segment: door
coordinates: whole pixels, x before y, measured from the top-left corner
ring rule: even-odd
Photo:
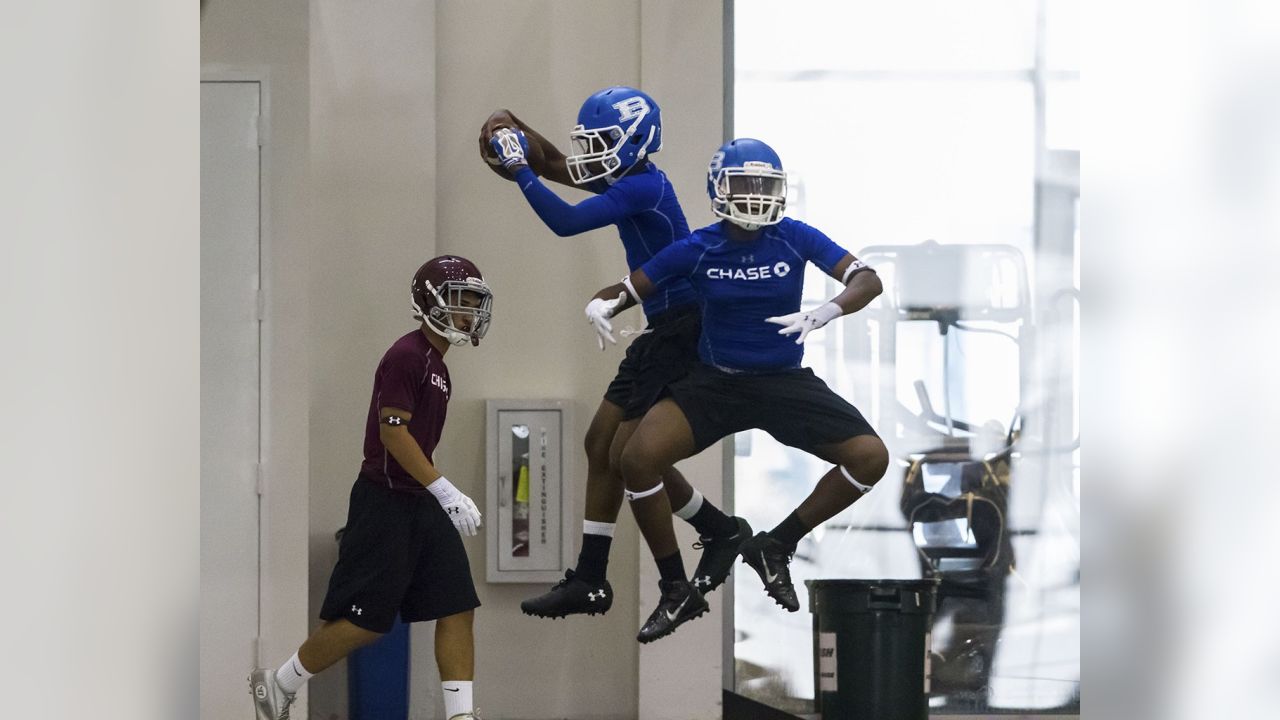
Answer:
[[[246,677],[256,661],[256,642],[259,635],[259,530],[260,278],[260,177],[258,129],[261,84],[255,82],[201,82],[201,524],[200,715],[203,720],[238,720],[252,713]]]

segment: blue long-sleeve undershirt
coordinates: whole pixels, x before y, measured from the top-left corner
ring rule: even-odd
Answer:
[[[516,182],[532,208],[547,227],[560,237],[566,237],[614,224],[635,211],[623,205],[613,193],[604,193],[589,198],[575,205],[570,204],[551,191],[526,165],[518,171],[515,177]]]

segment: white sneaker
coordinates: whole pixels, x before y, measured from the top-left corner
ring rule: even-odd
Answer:
[[[452,716],[447,720],[482,720],[478,713],[478,709],[471,712],[466,712]]]
[[[289,708],[294,699],[294,695],[286,693],[278,684],[274,670],[262,668],[256,668],[249,677],[250,690],[253,697],[257,714],[257,720],[289,720]]]

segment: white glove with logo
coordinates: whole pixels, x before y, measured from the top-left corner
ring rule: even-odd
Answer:
[[[802,344],[810,332],[822,327],[832,320],[843,315],[843,310],[833,302],[829,302],[812,311],[792,313],[787,315],[766,318],[765,321],[784,326],[777,334],[786,335],[800,333],[795,344]]]
[[[588,322],[592,324],[593,328],[597,334],[597,345],[602,352],[605,348],[604,342],[607,338],[610,344],[617,344],[611,332],[612,326],[609,320],[621,305],[626,301],[627,294],[624,290],[615,300],[605,300],[598,298],[593,298],[584,309]]]
[[[520,167],[527,166],[526,156],[528,151],[528,144],[524,133],[518,129],[502,128],[495,132],[490,142],[495,154],[503,167],[513,175]]]
[[[454,486],[442,475],[426,487],[435,497],[461,535],[469,537],[477,535],[477,530],[481,525],[481,514],[473,501]]]

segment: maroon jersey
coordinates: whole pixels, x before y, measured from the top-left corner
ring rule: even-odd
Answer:
[[[361,476],[367,480],[382,483],[393,489],[426,493],[425,487],[404,470],[384,447],[379,435],[380,409],[384,407],[404,409],[413,415],[407,429],[430,460],[442,434],[450,392],[449,375],[441,354],[428,341],[420,328],[398,339],[385,354],[376,371],[372,397],[367,420]]]

